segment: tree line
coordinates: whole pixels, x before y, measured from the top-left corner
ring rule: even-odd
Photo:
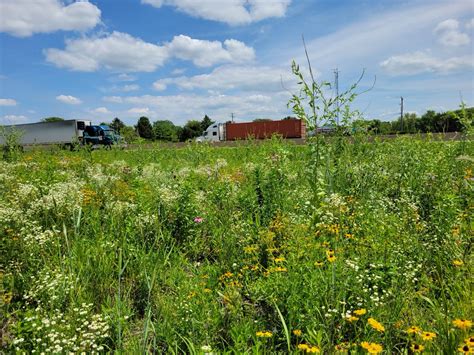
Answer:
[[[474,118],[474,107],[464,109],[464,113],[462,109],[452,111],[442,112],[437,112],[430,110],[420,116],[415,113],[406,113],[403,117],[393,121],[382,121],[377,119],[369,120],[359,120],[354,122],[355,126],[364,127],[366,130],[375,134],[403,134],[426,133],[434,133],[457,132],[462,131],[462,125],[461,118],[465,114],[467,119],[472,123]]]
[[[439,112],[429,110],[421,116],[414,113],[407,113],[401,118],[391,121],[383,121],[378,119],[364,120],[356,120],[352,122],[353,129],[367,131],[374,134],[403,134],[426,133],[458,132],[462,130],[462,124],[461,119],[465,114],[465,118],[472,124],[474,117],[474,107],[451,111]],[[202,120],[190,120],[183,126],[175,125],[171,120],[158,120],[152,123],[148,117],[143,116],[139,118],[136,125],[132,126],[127,125],[117,117],[110,122],[103,122],[100,124],[106,124],[122,135],[127,142],[133,142],[140,138],[146,140],[154,141],[181,142],[196,138],[202,134],[208,127],[214,123],[206,114]],[[49,117],[42,120],[44,122],[52,122],[62,120],[64,118],[56,117]],[[261,118],[257,118],[253,122],[266,121],[270,119]],[[283,119],[295,119],[288,116]]]

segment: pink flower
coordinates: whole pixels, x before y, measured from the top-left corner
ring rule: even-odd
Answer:
[[[203,222],[203,218],[201,217],[195,217],[194,220],[195,223],[202,223]]]

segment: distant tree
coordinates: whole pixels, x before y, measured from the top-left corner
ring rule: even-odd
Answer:
[[[298,118],[290,116],[287,116],[282,119],[284,120],[295,120]]]
[[[163,141],[167,141],[174,142],[178,141],[178,137],[177,128],[171,121],[167,120],[160,120],[162,121],[157,121],[153,123],[153,133],[154,139]]]
[[[116,117],[116,118],[113,119],[111,125],[110,123],[110,127],[116,131],[116,132],[120,133],[122,129],[126,126],[120,119]]]
[[[202,131],[201,122],[196,120],[191,120],[186,123],[181,132],[180,139],[182,141],[186,141],[190,139],[192,139],[201,135]]]
[[[138,139],[138,135],[136,131],[133,127],[129,126],[125,126],[121,129],[120,134],[123,138],[124,138],[127,143],[132,143]]]
[[[136,126],[135,127],[139,136],[146,139],[152,139],[153,137],[153,133],[152,126],[148,118],[143,116],[139,118],[139,119]]]
[[[44,118],[40,121],[45,122],[55,122],[64,121],[64,118],[58,117],[53,117],[55,116],[51,117]]]
[[[205,115],[201,122],[201,131],[203,132],[210,126],[214,123],[207,115]]]
[[[273,119],[263,118],[257,118],[252,121],[254,122],[271,122],[272,120]]]

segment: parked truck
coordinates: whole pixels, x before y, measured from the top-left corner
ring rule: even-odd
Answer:
[[[58,145],[71,146],[78,144],[97,146],[103,145],[108,147],[120,143],[121,137],[116,134],[114,130],[104,125],[100,126],[92,125],[91,121],[83,120],[63,120],[65,121],[47,122],[43,122],[5,126],[0,126],[0,145],[6,145],[7,135],[14,135],[18,137],[15,143],[21,146],[42,145]]]
[[[202,135],[196,138],[196,142],[206,142],[231,141],[249,139],[262,139],[269,138],[274,135],[278,135],[284,138],[305,138],[306,130],[304,122],[298,119],[285,119],[285,120],[238,123],[231,122],[223,123],[214,123],[205,130]]]

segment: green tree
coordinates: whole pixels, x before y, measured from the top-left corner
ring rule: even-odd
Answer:
[[[52,116],[54,117],[50,117],[44,118],[40,121],[42,122],[55,122],[64,121],[64,118],[58,117],[56,117]]]
[[[215,121],[213,121],[206,115],[205,115],[201,122],[201,132],[205,131],[208,127],[212,125]]]
[[[160,120],[162,121],[157,121],[153,123],[153,133],[154,139],[163,141],[167,141],[174,142],[178,141],[177,127],[170,121],[168,120]]]
[[[139,118],[139,119],[136,126],[135,127],[139,136],[146,139],[152,139],[153,137],[153,131],[152,126],[148,118],[144,116],[143,116]]]
[[[200,136],[202,132],[202,129],[201,122],[196,120],[191,120],[187,122],[183,128],[180,136],[180,140],[182,141],[186,141],[190,139],[194,139],[196,137]]]
[[[110,127],[116,131],[118,133],[120,133],[125,126],[126,126],[120,119],[116,117],[116,119],[115,117],[110,125]]]
[[[125,126],[121,129],[120,133],[121,135],[127,143],[132,143],[136,141],[138,137],[138,135],[136,131],[133,127],[129,126]]]

